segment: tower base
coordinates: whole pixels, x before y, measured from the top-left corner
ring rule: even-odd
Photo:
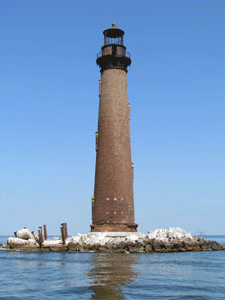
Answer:
[[[137,232],[137,229],[138,225],[136,224],[106,224],[98,225],[92,224],[91,226],[90,224],[91,230],[91,232]]]

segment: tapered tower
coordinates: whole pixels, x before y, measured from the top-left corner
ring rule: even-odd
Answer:
[[[130,54],[126,52],[126,48],[123,43],[124,31],[116,27],[113,23],[111,28],[107,29],[103,32],[104,36],[104,43],[98,56],[96,61],[100,68],[101,78],[99,81],[99,94],[100,102],[99,107],[98,130],[96,133],[96,163],[94,196],[92,198],[92,220],[91,231],[96,232],[100,231],[135,232],[137,227],[135,223],[134,216],[133,185],[133,164],[131,160],[130,127],[129,128],[130,110],[130,105],[128,101],[127,86],[127,68],[131,63]]]

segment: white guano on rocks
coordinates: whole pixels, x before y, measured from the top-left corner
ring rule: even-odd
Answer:
[[[147,232],[146,234],[138,232],[91,232],[84,234],[80,233],[74,236],[70,237],[66,239],[65,244],[67,245],[71,243],[82,245],[94,245],[98,244],[103,246],[107,244],[118,244],[124,242],[140,243],[147,240],[159,240],[163,242],[166,242],[174,240],[187,241],[191,241],[195,239],[190,233],[185,232],[185,230],[181,228],[175,228],[171,227],[166,229],[155,229],[157,230]],[[7,242],[10,245],[38,245],[28,228],[22,229],[17,232],[18,237],[14,238],[10,237]],[[54,238],[52,239],[43,241],[42,245],[46,247],[49,246],[53,246],[62,245],[62,240]],[[18,238],[22,236],[24,238]]]

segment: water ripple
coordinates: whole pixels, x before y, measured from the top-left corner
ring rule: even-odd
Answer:
[[[105,253],[78,253],[74,252],[58,253],[50,253],[11,251],[0,251],[0,300],[24,299],[28,300],[43,299],[66,299],[64,300],[79,299],[167,299],[171,300],[184,299],[208,300],[217,299],[225,299],[225,251],[176,253],[171,253],[127,254]]]

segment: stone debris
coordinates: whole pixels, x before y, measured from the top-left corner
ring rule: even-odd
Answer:
[[[76,243],[82,245],[82,244],[91,245],[98,244],[102,246],[108,244],[118,244],[122,242],[140,242],[144,240],[146,235],[142,233],[136,232],[137,233],[129,232],[89,232],[91,233],[83,234],[79,234],[70,238],[66,239],[66,244],[72,243]]]
[[[194,240],[194,237],[189,233],[185,232],[185,230],[179,227],[175,228],[169,227],[171,228],[165,229],[156,229],[155,231],[151,231],[147,232],[145,239],[161,240],[167,242],[170,240],[181,240],[183,241]]]
[[[124,253],[144,253],[157,252],[161,253],[176,252],[199,251],[225,250],[225,246],[221,246],[217,242],[204,240],[205,239],[193,236],[189,233],[185,232],[184,229],[171,227],[167,229],[155,229],[157,230],[147,232],[146,234],[138,232],[90,232],[86,234],[82,234],[80,233],[75,236],[70,237],[65,240],[65,244],[64,245],[62,239],[56,238],[36,242],[34,238],[30,238],[28,239],[30,231],[26,228],[18,231],[16,236],[23,236],[23,238],[14,237],[16,238],[9,237],[5,248],[11,249],[30,250],[53,251],[78,251],[82,252],[87,251],[110,251]]]
[[[172,240],[189,241],[196,239],[189,233],[185,232],[185,230],[181,228],[173,228],[171,227],[167,229],[157,229],[154,231],[150,231],[146,234],[138,232],[92,232],[85,234],[79,234],[70,238],[66,239],[66,244],[73,243],[92,245],[95,244],[105,245],[108,244],[117,244],[123,242],[142,242],[146,240],[159,240],[164,242],[168,242]]]
[[[29,229],[25,228],[23,229],[21,229],[17,231],[17,238],[24,239],[24,240],[28,240],[30,239],[35,240],[34,236],[33,235],[30,231]]]
[[[43,244],[43,247],[53,246],[58,245],[62,245],[62,243],[63,245],[62,240],[58,239],[50,239],[52,240],[47,240],[43,241],[42,246]]]
[[[27,245],[32,246],[36,246],[38,245],[34,239],[23,239],[15,237],[16,238],[9,237],[7,241],[7,244],[12,246],[13,247],[18,246],[16,247],[21,246]]]

